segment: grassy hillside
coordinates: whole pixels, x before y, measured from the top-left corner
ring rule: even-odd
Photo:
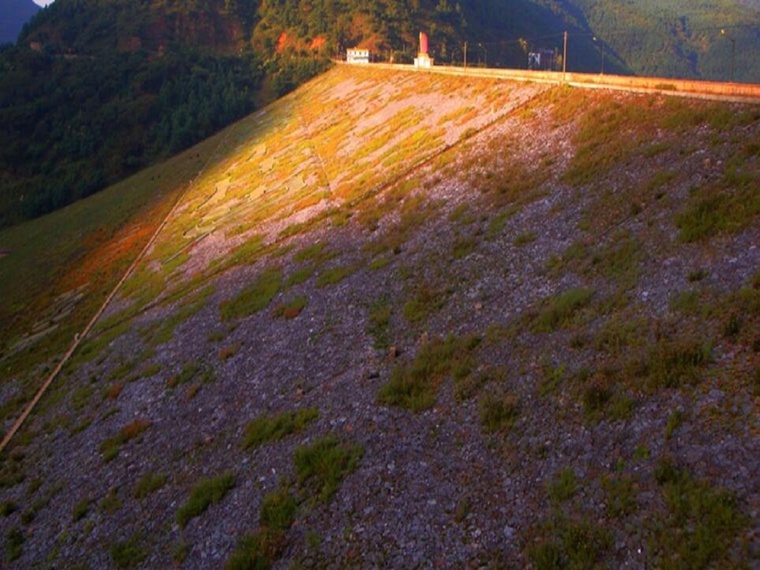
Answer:
[[[52,256],[62,276],[92,267],[113,274],[146,238],[124,241],[124,256],[106,256],[89,240],[99,218],[108,236],[165,210],[182,191],[180,204],[151,251],[6,453],[0,466],[0,526],[10,567],[86,562],[97,567],[324,566],[371,567],[511,565],[542,568],[612,566],[750,567],[757,564],[760,371],[760,200],[760,110],[756,107],[340,66],[170,162],[133,180],[132,206],[109,212],[108,200],[81,205],[0,234],[0,249],[15,240],[11,255],[0,259],[5,294],[22,300],[47,282],[20,266],[65,241],[80,257]],[[42,373],[61,343],[56,331],[82,321],[75,313],[24,349],[6,342],[2,387],[6,427]],[[80,306],[93,303],[106,283],[93,278],[56,281],[48,296],[76,295],[76,286],[90,282]],[[35,329],[30,319],[16,318],[14,341]],[[53,229],[75,227],[82,235],[52,236]],[[33,241],[23,258],[12,253]]]

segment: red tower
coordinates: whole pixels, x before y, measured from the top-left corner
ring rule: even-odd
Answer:
[[[420,46],[419,53],[420,54],[428,55],[428,37],[424,32],[420,32],[419,37],[419,42]]]

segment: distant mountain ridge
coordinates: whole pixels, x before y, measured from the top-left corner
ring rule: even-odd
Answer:
[[[9,43],[14,43],[17,39],[23,27],[41,8],[31,0],[4,0],[0,5],[0,44]]]

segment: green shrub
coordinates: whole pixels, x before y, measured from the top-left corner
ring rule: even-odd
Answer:
[[[288,435],[302,431],[312,422],[319,418],[319,410],[315,407],[293,411],[289,411],[274,415],[267,415],[257,418],[249,423],[246,427],[244,439],[242,445],[243,449],[255,448],[272,441],[277,441]]]
[[[224,497],[235,485],[236,479],[233,473],[228,472],[213,478],[206,478],[201,480],[195,485],[187,502],[176,512],[176,519],[180,527],[184,528],[189,520],[202,514],[210,505],[221,501]]]

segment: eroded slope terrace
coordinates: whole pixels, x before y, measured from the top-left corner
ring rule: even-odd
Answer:
[[[760,108],[680,99],[338,67],[283,100],[228,129],[144,262],[3,458],[2,531],[11,568],[38,565],[102,567],[393,567],[719,567],[757,566],[760,554],[760,249]]]

